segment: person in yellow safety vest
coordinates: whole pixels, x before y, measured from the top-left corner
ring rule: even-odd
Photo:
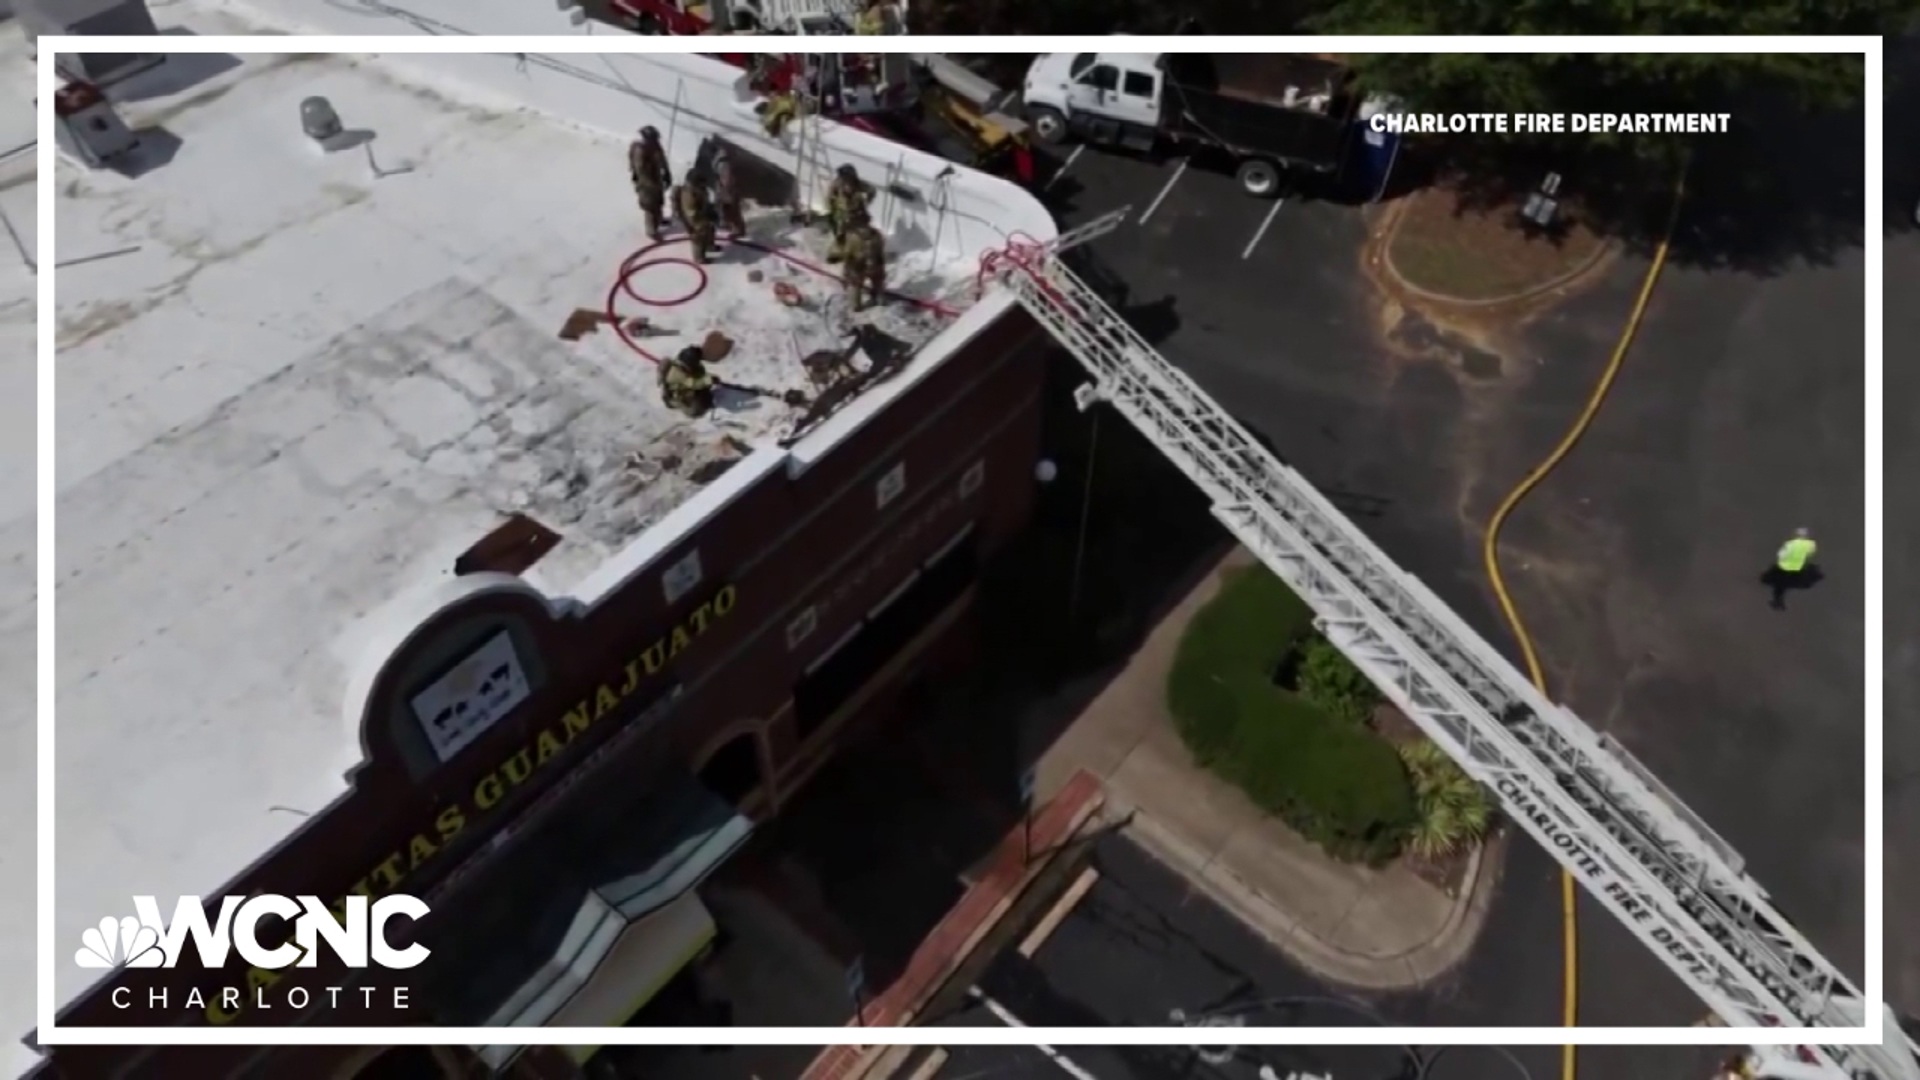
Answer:
[[[1799,528],[1778,550],[1774,565],[1768,572],[1767,581],[1772,590],[1771,606],[1777,610],[1785,609],[1785,595],[1788,590],[1809,588],[1818,578],[1818,571],[1813,562],[1818,547],[1807,528]]]
[[[842,164],[836,171],[835,178],[827,192],[828,223],[832,239],[828,257],[829,262],[838,262],[844,257],[847,234],[851,229],[868,221],[868,209],[874,194],[872,189],[860,179],[852,165]]]
[[[886,258],[884,237],[868,223],[863,212],[859,222],[849,230],[845,247],[845,285],[853,311],[863,311],[881,298],[884,293],[886,280]]]
[[[854,31],[856,35],[885,35],[888,31],[888,20],[884,0],[867,0],[854,19]]]
[[[658,376],[663,402],[669,407],[696,419],[712,409],[716,381],[705,371],[703,350],[697,346],[689,346],[659,365]]]
[[[770,137],[779,138],[788,124],[800,117],[800,106],[798,96],[790,90],[771,94],[760,112],[764,132]]]

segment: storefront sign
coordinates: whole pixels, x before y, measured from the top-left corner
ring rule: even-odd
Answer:
[[[490,812],[598,722],[635,698],[667,664],[736,608],[737,587],[727,584],[666,633],[630,658],[615,677],[603,682],[474,784],[466,798],[439,808],[430,828],[416,832],[404,847],[391,853],[352,886],[349,895],[378,897],[391,892],[440,853],[451,840],[486,820]],[[243,1001],[256,998],[258,989],[280,981],[280,972],[256,966],[249,969]],[[205,1017],[213,1024],[232,1023],[243,1009],[227,1010],[209,1003]],[[340,897],[332,906],[337,914],[345,909],[346,897]]]
[[[439,760],[446,763],[527,700],[532,691],[509,634],[503,629],[449,671],[414,695],[411,702],[413,713]]]
[[[885,538],[858,563],[835,579],[830,592],[820,597],[815,606],[817,618],[823,619],[851,600],[863,594],[872,578],[882,571],[893,572],[895,559],[923,537],[925,533],[960,501],[952,491],[943,491],[940,495],[915,511],[913,515],[888,532]]]

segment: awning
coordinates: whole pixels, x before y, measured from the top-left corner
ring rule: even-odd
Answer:
[[[515,848],[465,884],[440,910],[451,912],[428,931],[426,943],[434,949],[424,989],[439,1023],[452,1026],[614,1026],[624,1023],[714,938],[714,922],[693,889],[746,841],[752,823],[689,775],[675,772],[642,789],[623,777],[592,785],[556,819],[515,840]],[[497,1070],[518,1054],[519,1047],[483,1047],[479,1055]]]
[[[625,1024],[712,942],[718,930],[708,910],[696,894],[689,893],[627,929],[599,963],[592,977],[546,1025],[558,1027],[617,1027]],[[584,1062],[599,1050],[600,1046],[573,1046],[565,1049],[576,1062]]]

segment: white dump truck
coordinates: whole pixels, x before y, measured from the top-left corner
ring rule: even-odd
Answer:
[[[1337,175],[1346,164],[1355,130],[1356,97],[1350,70],[1337,62],[1304,54],[1229,55],[1082,53],[1042,55],[1031,64],[1023,84],[1022,105],[1035,138],[1044,143],[1082,142],[1145,151],[1160,147],[1225,156],[1246,193],[1260,197],[1279,195],[1287,172]]]

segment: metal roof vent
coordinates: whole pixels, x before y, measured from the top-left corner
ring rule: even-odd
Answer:
[[[324,147],[344,134],[343,124],[337,112],[326,97],[313,96],[302,100],[300,107],[301,122],[306,135]]]

